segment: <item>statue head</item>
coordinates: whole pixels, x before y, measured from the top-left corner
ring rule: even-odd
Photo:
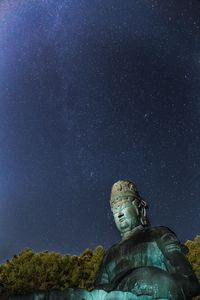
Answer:
[[[111,191],[111,195],[110,202],[112,212],[114,217],[115,223],[122,236],[127,233],[132,231],[136,227],[140,225],[145,226],[149,224],[146,214],[147,203],[141,198],[138,191],[136,187],[132,182],[125,180],[121,180],[113,184]]]

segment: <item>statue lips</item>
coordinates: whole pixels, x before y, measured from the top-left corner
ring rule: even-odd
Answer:
[[[123,216],[124,217],[120,217],[119,222],[124,222],[125,221],[125,217]]]

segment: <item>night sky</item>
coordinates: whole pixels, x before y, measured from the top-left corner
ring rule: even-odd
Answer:
[[[142,196],[149,205],[148,215],[153,226],[165,225],[174,230],[181,241],[194,238],[200,231],[200,21],[200,0],[194,0],[12,0],[1,0],[0,7],[0,263],[30,246],[34,251],[46,250],[79,255],[86,248],[94,249],[98,244],[108,248],[121,239],[115,226],[109,205],[110,190],[113,183],[121,179],[129,179],[136,184]]]

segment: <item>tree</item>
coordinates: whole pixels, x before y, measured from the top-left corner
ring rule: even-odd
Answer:
[[[13,256],[13,259],[0,266],[0,282],[4,285],[3,294],[8,296],[25,294],[30,292],[39,291],[62,290],[69,287],[74,287],[90,289],[93,287],[96,275],[101,261],[103,257],[104,251],[103,247],[98,246],[94,252],[90,249],[86,248],[79,257],[75,255],[62,255],[58,253],[45,251],[38,253],[34,253],[32,249],[28,248],[24,249],[20,254]],[[2,300],[2,293],[1,298]]]
[[[200,235],[197,235],[193,241],[190,240],[186,241],[185,245],[186,245],[189,251],[187,256],[190,263],[191,264],[194,271],[200,283]],[[200,300],[200,296],[193,298],[196,300]]]

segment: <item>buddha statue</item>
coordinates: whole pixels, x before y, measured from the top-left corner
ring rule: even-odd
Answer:
[[[190,299],[199,294],[200,291],[197,279],[185,255],[187,250],[185,246],[181,244],[173,231],[166,227],[152,227],[149,222],[146,215],[147,203],[141,198],[135,185],[129,181],[118,181],[112,186],[110,203],[115,223],[121,234],[122,240],[107,250],[95,282],[95,288],[104,290],[108,292],[113,291],[121,291],[131,293],[138,297],[138,299],[164,299],[177,300]]]
[[[70,289],[67,299],[104,300],[168,300],[179,300],[190,299],[200,293],[200,288],[196,277],[186,257],[187,248],[181,244],[173,231],[166,227],[161,226],[157,227],[152,227],[149,222],[146,214],[147,204],[141,197],[135,185],[129,181],[123,180],[115,183],[112,187],[111,192],[110,203],[115,223],[121,234],[121,240],[106,251],[105,255],[96,278],[94,289],[90,292],[83,290]]]

